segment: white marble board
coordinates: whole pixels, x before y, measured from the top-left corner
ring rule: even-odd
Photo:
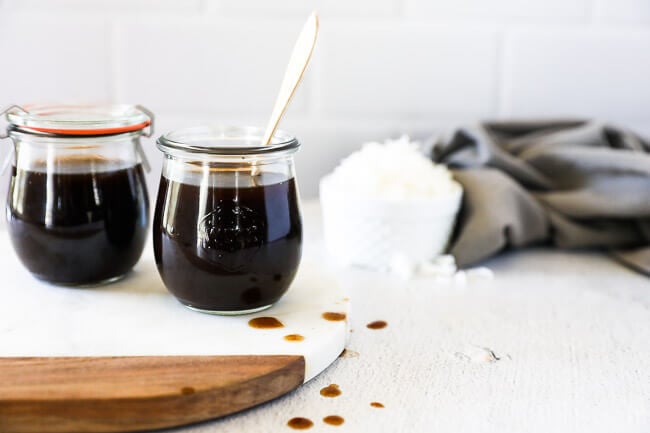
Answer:
[[[349,304],[346,292],[316,263],[303,260],[297,276],[288,293],[272,308],[256,314],[232,317],[221,317],[191,311],[180,304],[165,288],[157,273],[151,248],[147,248],[133,272],[120,282],[96,288],[82,289],[62,287],[38,281],[23,268],[13,251],[7,231],[0,231],[0,257],[2,281],[0,285],[0,296],[4,301],[0,303],[0,356],[105,356],[160,355],[302,355],[305,359],[305,382],[317,375],[333,362],[344,349],[348,332],[347,321],[332,322],[321,318],[324,311],[349,313]],[[249,319],[261,316],[273,316],[286,326],[274,329],[253,329],[248,324]],[[299,334],[305,337],[303,341],[293,342],[283,339],[287,334]]]

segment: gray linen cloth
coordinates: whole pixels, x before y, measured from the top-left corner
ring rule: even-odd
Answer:
[[[545,243],[566,249],[587,248],[605,249],[618,259],[637,270],[650,275],[650,142],[627,130],[591,121],[559,121],[555,122],[492,122],[460,129],[448,140],[434,145],[433,160],[451,165],[455,179],[464,187],[464,198],[450,252],[461,266],[471,265],[505,249]]]

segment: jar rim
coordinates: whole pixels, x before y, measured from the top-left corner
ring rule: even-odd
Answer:
[[[285,152],[293,153],[299,148],[300,144],[296,137],[282,130],[276,130],[269,145],[262,145],[261,142],[265,132],[263,128],[250,126],[204,125],[173,130],[162,135],[156,141],[157,147],[162,151],[169,154],[179,152],[220,156],[227,156],[264,155]]]
[[[114,140],[133,139],[141,137],[142,134],[140,130],[119,133],[91,135],[90,134],[82,135],[72,135],[48,133],[34,131],[27,129],[17,127],[12,125],[7,128],[7,136],[15,140],[28,141],[33,144],[41,143],[44,144],[67,145],[72,144],[76,145],[86,143],[105,143]]]
[[[21,107],[15,106],[6,113],[6,117],[10,125],[26,133],[74,136],[103,135],[109,135],[130,132],[141,131],[152,123],[153,119],[151,113],[143,107],[125,104],[34,104]]]

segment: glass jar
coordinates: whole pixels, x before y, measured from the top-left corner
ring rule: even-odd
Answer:
[[[5,113],[9,122],[8,135],[14,143],[14,157],[6,208],[9,234],[17,255],[28,270],[39,279],[62,285],[94,285],[116,280],[126,274],[135,264],[141,255],[147,235],[149,205],[143,169],[146,160],[140,146],[140,138],[153,119],[146,109],[127,105],[97,106],[48,106],[12,107]]]
[[[264,130],[250,127],[198,127],[175,131],[159,137],[157,144],[165,156],[154,218],[154,250],[157,267],[166,287],[183,304],[192,309],[208,313],[228,315],[251,313],[270,307],[287,291],[297,271],[301,256],[302,226],[297,187],[295,179],[293,156],[299,146],[297,139],[283,132],[276,133],[269,146],[260,145]]]

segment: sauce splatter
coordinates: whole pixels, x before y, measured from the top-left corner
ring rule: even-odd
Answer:
[[[313,426],[313,422],[309,419],[301,417],[295,417],[291,419],[287,422],[288,426],[294,429],[303,430],[311,428]]]
[[[288,341],[295,342],[299,342],[304,340],[304,338],[302,335],[298,334],[291,334],[284,336],[284,339]]]
[[[388,325],[386,321],[380,320],[376,321],[374,321],[367,324],[367,328],[375,330],[383,329],[384,328]]]
[[[347,349],[344,349],[339,356],[341,358],[354,358],[359,356],[359,354],[358,352]]]
[[[322,316],[325,320],[332,321],[343,321],[347,318],[345,313],[335,312],[326,312],[322,314]]]
[[[192,387],[183,387],[181,390],[181,394],[186,395],[190,395],[195,393],[195,389]]]
[[[323,422],[327,424],[335,426],[339,426],[343,424],[345,420],[344,419],[343,417],[336,415],[330,415],[323,418]]]
[[[371,406],[375,408],[383,408],[385,407],[382,403],[378,402],[371,402],[370,405]]]
[[[254,328],[261,329],[269,329],[280,328],[284,327],[283,323],[274,317],[258,317],[248,321],[249,326]]]
[[[330,384],[329,386],[325,387],[320,390],[320,393],[322,396],[331,398],[340,396],[342,392],[337,384]]]

